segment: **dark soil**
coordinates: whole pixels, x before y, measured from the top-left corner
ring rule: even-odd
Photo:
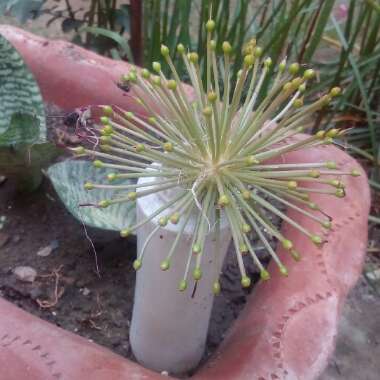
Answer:
[[[59,326],[96,342],[128,358],[132,358],[128,337],[134,295],[135,275],[132,265],[136,251],[134,242],[129,242],[120,238],[117,233],[89,230],[90,235],[94,243],[101,277],[97,275],[95,256],[90,243],[86,238],[83,226],[72,217],[65,209],[46,180],[40,189],[32,194],[14,195],[10,180],[0,185],[0,215],[5,217],[4,227],[0,231],[0,295],[31,313]],[[225,264],[222,280],[222,295],[216,298],[213,310],[204,360],[212,353],[222,340],[225,332],[245,305],[246,296],[251,290],[245,291],[240,286],[238,269],[232,254]],[[17,279],[13,271],[17,266],[28,266],[34,268],[38,275],[33,283],[24,283]],[[46,257],[39,256],[36,252],[50,244],[59,246]],[[258,280],[255,267],[247,262],[248,273]]]

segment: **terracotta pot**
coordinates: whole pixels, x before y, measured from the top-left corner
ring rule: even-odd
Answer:
[[[258,285],[249,299],[246,307],[211,360],[192,377],[197,380],[215,379],[234,380],[316,379],[326,365],[328,357],[333,352],[339,314],[348,291],[352,288],[360,275],[367,242],[367,219],[370,203],[370,195],[365,174],[360,168],[362,176],[357,178],[346,177],[347,196],[343,199],[318,195],[314,198],[334,219],[334,227],[322,249],[316,248],[303,236],[290,227],[285,226],[287,236],[293,241],[303,255],[303,259],[297,264],[280,248],[278,253],[289,269],[289,277],[285,278],[279,275],[274,265],[270,265],[271,280]],[[4,300],[0,300],[0,364],[3,378],[7,380],[33,379],[64,379],[75,380],[90,378],[94,380],[155,379],[161,376],[88,341],[41,320],[15,307]],[[0,31],[16,46],[34,73],[41,88],[45,100],[68,110],[80,106],[91,104],[115,104],[133,109],[137,106],[113,84],[130,66],[123,62],[117,62],[107,59],[63,41],[48,41],[12,27],[0,25]],[[336,147],[326,147],[288,154],[286,160],[307,162],[333,160],[345,169],[358,168],[358,163]],[[313,222],[300,215],[293,215],[299,222],[312,227]]]

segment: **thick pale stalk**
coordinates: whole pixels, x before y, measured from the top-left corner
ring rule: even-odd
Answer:
[[[220,234],[221,242],[217,261],[215,257],[215,244],[213,230],[206,238],[204,254],[202,260],[202,269],[203,275],[194,292],[195,281],[190,277],[194,266],[195,256],[192,261],[188,277],[188,288],[183,292],[178,291],[178,286],[183,277],[191,245],[195,218],[191,217],[179,242],[171,261],[170,269],[166,271],[160,270],[160,264],[167,256],[176,236],[176,232],[180,229],[181,221],[177,225],[169,224],[165,227],[159,229],[148,245],[142,261],[142,266],[137,273],[134,305],[130,335],[130,339],[133,352],[140,363],[147,367],[157,371],[167,371],[171,373],[182,373],[192,369],[198,365],[204,351],[213,300],[212,285],[222,265],[231,237],[227,223],[222,221]],[[137,222],[143,220],[166,202],[163,194],[153,194],[137,200]],[[137,230],[138,256],[147,237],[158,225],[157,217]],[[142,177],[139,181],[152,181]]]

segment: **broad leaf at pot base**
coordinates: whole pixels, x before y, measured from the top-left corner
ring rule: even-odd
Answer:
[[[97,170],[90,161],[77,160],[67,160],[53,165],[48,169],[47,174],[53,185],[55,190],[69,212],[80,222],[88,226],[106,230],[120,231],[126,223],[135,223],[135,204],[117,204],[104,209],[90,206],[94,203],[94,196],[99,200],[111,197],[116,197],[119,191],[112,189],[101,189],[91,194],[90,195],[83,185],[86,180],[99,181],[110,173],[111,169],[103,169]],[[132,185],[136,181],[123,179],[116,181],[116,185]],[[82,178],[81,182],[76,181],[77,178]]]
[[[19,190],[34,190],[42,181],[42,175],[41,168],[59,154],[59,150],[47,141],[44,105],[41,93],[33,74],[28,69],[19,53],[4,37],[0,35],[0,112],[2,116],[0,120],[0,173],[13,177],[18,184]]]

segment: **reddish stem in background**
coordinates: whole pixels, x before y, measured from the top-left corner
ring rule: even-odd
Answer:
[[[130,0],[131,29],[131,48],[133,55],[135,64],[140,65],[142,64],[142,48],[143,50],[142,41],[142,1],[138,0]]]

